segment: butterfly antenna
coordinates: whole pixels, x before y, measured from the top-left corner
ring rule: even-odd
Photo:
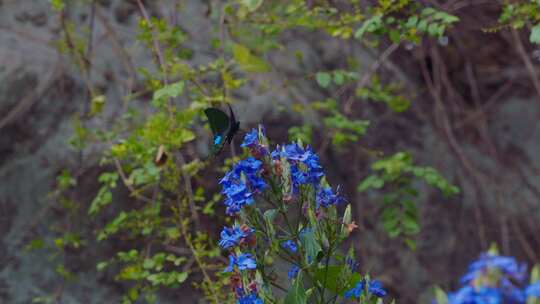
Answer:
[[[235,122],[236,120],[234,113],[230,104],[228,102],[227,105],[229,109],[229,115],[232,121]]]

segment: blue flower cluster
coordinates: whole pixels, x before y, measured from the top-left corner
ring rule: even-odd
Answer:
[[[318,191],[316,195],[316,205],[318,209],[321,206],[325,207],[329,207],[331,205],[337,205],[345,201],[344,200],[344,199],[336,193],[334,193],[332,188],[330,187],[321,187]]]
[[[287,184],[291,186],[291,194],[283,196],[293,198],[297,196],[302,186],[309,186],[314,192],[316,200],[315,204],[317,210],[340,204],[344,199],[340,197],[338,191],[334,192],[332,188],[324,185],[323,180],[324,174],[319,158],[310,147],[304,148],[298,144],[292,143],[282,147],[278,146],[271,154],[265,144],[264,131],[260,126],[259,130],[253,129],[246,134],[241,146],[249,149],[251,156],[239,161],[219,182],[222,187],[222,193],[225,197],[226,215],[235,216],[244,208],[255,204],[255,197],[269,188],[266,179],[270,173],[280,178],[285,169],[289,172]],[[231,252],[229,256],[229,264],[224,271],[231,273],[231,285],[236,292],[237,304],[262,304],[257,291],[258,284],[253,271],[257,269],[257,263],[254,255],[243,250],[255,244],[255,230],[245,225],[240,226],[236,224],[231,227],[224,227],[220,235],[219,246]],[[292,255],[298,254],[298,243],[291,239],[281,242],[281,247]],[[385,291],[380,287],[380,283],[374,281],[369,284],[369,292],[378,295],[384,295]],[[299,265],[293,265],[287,275],[291,279],[296,277],[300,270]],[[299,234],[300,238],[311,229],[305,227]],[[352,296],[362,291],[351,291]]]
[[[219,242],[219,246],[224,249],[228,249],[240,245],[244,241],[250,237],[255,230],[246,226],[241,227],[237,225],[233,225],[235,226],[229,228],[225,226],[220,234],[221,238]]]
[[[345,298],[360,298],[366,287],[366,281],[362,280],[361,279],[352,289],[348,290],[345,294]],[[380,298],[385,296],[386,292],[383,288],[381,283],[376,280],[372,280],[374,281],[369,281],[367,284],[367,289],[370,294],[375,295],[375,296]]]
[[[247,270],[251,270],[256,269],[257,265],[255,260],[251,254],[247,253],[243,254],[241,254],[237,256],[233,255],[234,254],[229,255],[229,265],[225,268],[224,272],[233,272],[235,268],[235,265],[240,271]]]
[[[297,275],[300,269],[298,266],[294,265],[293,265],[288,272],[288,278],[290,279],[294,279]]]
[[[237,303],[240,304],[263,304],[263,301],[255,294],[248,294],[250,295],[241,296],[243,297],[239,298]]]
[[[458,291],[448,294],[448,304],[481,304],[485,303],[492,304],[506,303],[513,304],[525,304],[528,297],[540,297],[540,281],[523,288],[527,281],[527,268],[525,264],[519,264],[514,257],[501,256],[491,253],[483,253],[478,260],[470,264],[467,272],[460,280],[463,285]]]
[[[291,240],[287,240],[287,241],[281,243],[281,247],[287,250],[291,253],[296,253],[298,250],[296,243]]]
[[[278,146],[271,154],[273,160],[280,160],[280,158],[286,159],[290,165],[290,169],[293,193],[297,193],[300,186],[309,184],[317,188],[320,186],[320,182],[324,174],[322,166],[320,165],[319,158],[310,147],[304,148],[295,143],[286,145],[282,148]]]
[[[264,180],[260,175],[262,170],[263,163],[253,157],[249,157],[238,162],[231,171],[230,171],[218,182],[223,186],[222,194],[226,196],[225,204],[227,207],[225,212],[229,215],[233,215],[237,213],[246,205],[250,205],[254,202],[253,197],[254,193],[262,192],[268,186]]]

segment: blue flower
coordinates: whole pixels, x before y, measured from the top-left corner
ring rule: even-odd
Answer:
[[[316,207],[319,208],[320,206],[327,207],[331,206],[332,205],[337,205],[345,200],[337,194],[334,193],[331,187],[324,187],[320,189],[319,190],[316,195]]]
[[[258,160],[255,158],[251,156],[247,158],[238,162],[235,167],[234,171],[237,176],[239,176],[241,171],[247,175],[257,174],[260,169],[261,169],[263,164],[262,161]]]
[[[380,281],[374,280],[369,282],[368,291],[372,294],[380,298],[380,297],[384,297],[386,295],[386,291],[384,290]]]
[[[254,269],[257,267],[256,262],[253,258],[251,254],[247,253],[245,254],[240,254],[236,260],[236,264],[239,270]]]
[[[292,253],[296,253],[298,250],[296,243],[291,240],[287,240],[287,241],[281,243],[281,247],[287,250]]]
[[[528,295],[527,291],[516,285],[524,282],[527,276],[527,272],[526,265],[518,263],[514,257],[501,256],[491,253],[483,253],[478,260],[470,264],[466,273],[461,279],[461,283],[466,285],[454,293],[449,293],[448,298],[450,304],[472,304],[481,303],[496,304],[500,303],[519,304],[525,303]],[[495,280],[492,279],[491,273],[496,273]]]
[[[266,182],[259,176],[262,168],[263,164],[260,160],[258,160],[253,157],[249,157],[237,163],[237,165],[233,169],[233,173],[237,180],[240,180],[241,173],[243,173],[247,180],[247,183],[252,191],[257,191],[262,192],[267,186]]]
[[[540,281],[538,281],[526,287],[525,292],[526,296],[528,297],[532,296],[540,298]]]
[[[232,272],[234,269],[234,265],[235,267],[236,260],[235,256],[231,254],[228,258],[229,258],[229,263],[227,267],[225,268],[223,272]]]
[[[293,265],[288,272],[288,278],[291,279],[295,278],[297,275],[300,269],[298,266],[294,265]]]
[[[501,271],[505,275],[511,276],[511,277],[520,282],[525,281],[527,274],[527,268],[525,264],[519,264],[516,259],[512,257],[500,256],[488,253],[483,253],[478,260],[472,263],[469,267],[467,272],[461,279],[461,284],[467,284],[476,278],[489,269],[497,269]]]
[[[477,290],[471,286],[463,287],[455,293],[448,293],[448,303],[451,304],[498,304],[503,303],[500,291],[494,288],[484,287]]]
[[[362,294],[364,290],[365,286],[365,281],[361,279],[352,289],[348,290],[345,294],[345,298],[359,298]],[[368,287],[368,292],[380,298],[385,296],[386,295],[386,291],[382,288],[382,284],[378,281],[374,280],[369,282]]]
[[[237,304],[263,304],[263,301],[255,294],[250,294],[246,296],[244,296],[238,299]]]
[[[240,211],[244,205],[250,205],[254,203],[252,196],[254,195],[247,188],[245,184],[241,183],[239,184],[231,184],[222,191],[227,197],[224,203],[227,207],[225,212],[229,215],[232,215]]]
[[[364,290],[364,283],[363,281],[359,281],[353,288],[344,293],[345,298],[359,298],[363,292]]]
[[[233,255],[234,254],[229,255],[229,264],[224,270],[224,272],[230,272],[234,271],[234,267],[236,266],[240,271],[250,269],[255,269],[257,265],[251,254],[247,253],[245,254],[241,254],[237,257]]]
[[[241,145],[241,147],[252,147],[258,144],[259,143],[258,138],[258,130],[254,128],[251,131],[246,134]]]
[[[220,234],[221,238],[219,242],[219,246],[224,249],[227,249],[239,245],[242,239],[244,239],[251,235],[254,231],[252,228],[242,229],[237,225],[230,228],[224,227]]]

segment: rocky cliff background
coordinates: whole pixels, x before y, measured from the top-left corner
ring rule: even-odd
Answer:
[[[367,136],[361,139],[361,146],[381,150],[389,154],[399,150],[411,151],[418,163],[434,167],[463,190],[459,196],[445,199],[436,191],[425,188],[421,205],[422,231],[417,239],[418,247],[415,252],[389,238],[377,228],[370,196],[356,192],[357,183],[368,174],[370,158],[353,148],[343,151],[320,146],[326,134],[318,134],[320,141],[315,144],[334,184],[341,184],[349,201],[354,203],[359,228],[353,240],[362,249],[361,266],[381,279],[399,303],[429,303],[429,289],[435,284],[452,289],[470,261],[496,241],[502,253],[515,256],[531,265],[540,261],[540,126],[540,96],[534,83],[539,71],[538,50],[526,40],[526,34],[507,30],[488,34],[480,29],[493,24],[497,17],[497,7],[487,2],[460,6],[461,1],[439,1],[464,21],[450,32],[447,45],[431,40],[432,48],[402,45],[392,53],[382,69],[399,77],[414,97],[411,109],[403,114],[391,113],[380,105],[364,103],[356,112],[363,118],[375,118]],[[33,298],[61,294],[61,303],[117,303],[124,289],[94,270],[100,255],[96,252],[74,252],[67,257],[77,278],[72,281],[62,281],[56,274],[55,265],[48,255],[25,250],[30,240],[49,231],[67,215],[56,209],[49,196],[61,167],[78,167],[87,177],[75,195],[89,203],[97,191],[98,155],[88,151],[81,155],[72,151],[66,143],[73,135],[73,118],[89,104],[82,77],[69,57],[59,53],[55,44],[61,32],[58,18],[45,0],[2,0],[0,7],[0,303],[31,303]],[[131,80],[136,67],[151,66],[151,53],[135,40],[138,11],[134,1],[109,0],[96,2],[93,13],[90,6],[81,4],[70,8],[70,17],[81,27],[93,22],[91,81],[107,95],[106,117],[89,124],[110,123],[122,109],[122,85]],[[303,121],[286,108],[293,102],[327,97],[314,83],[307,83],[297,92],[274,91],[260,92],[248,86],[238,99],[237,114],[246,126],[263,122],[276,142],[285,141],[287,129]],[[344,46],[323,34],[291,33],[284,42],[288,49],[270,55],[276,70],[270,77],[293,75],[306,67],[314,70],[335,65]],[[165,11],[171,5],[166,1],[146,1],[153,14],[175,19],[191,38],[188,46],[194,53],[193,62],[206,62],[211,52],[208,41],[214,34],[205,1],[187,1],[177,12]],[[442,104],[438,103],[426,88],[422,74],[422,65],[432,75],[443,75]],[[175,292],[164,292],[158,303],[197,303],[197,295],[187,286]],[[346,45],[364,69],[377,60],[381,54]],[[295,50],[304,52],[304,67],[289,61]]]

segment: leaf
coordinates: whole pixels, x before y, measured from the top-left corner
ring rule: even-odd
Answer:
[[[314,261],[318,254],[318,253],[322,251],[322,250],[315,238],[315,234],[310,230],[302,232],[299,237],[303,247],[304,247],[306,251],[305,254],[305,258],[308,264],[310,264]]]
[[[106,101],[106,97],[104,95],[100,95],[93,98],[92,98],[90,110],[90,115],[93,116],[99,114],[103,111],[103,107],[104,107]]]
[[[330,74],[325,72],[320,72],[316,73],[316,80],[320,87],[325,88],[326,88],[330,85],[332,78]]]
[[[376,15],[366,20],[362,25],[355,33],[355,38],[361,40],[364,35],[367,32],[372,32],[376,30],[376,29],[380,27],[382,19],[382,15]]]
[[[531,33],[529,38],[531,43],[533,43],[540,44],[540,24],[537,24],[532,28]]]
[[[394,43],[399,43],[401,38],[401,36],[400,32],[396,30],[392,30],[391,32],[390,30],[389,36],[390,40]]]
[[[111,203],[112,201],[112,194],[107,186],[102,186],[104,187],[101,187],[98,193],[95,198],[94,198],[88,211],[89,216],[90,215],[94,215],[98,213],[101,208]]]
[[[362,181],[359,185],[356,191],[363,192],[371,188],[380,189],[383,185],[384,187],[384,180],[375,175],[370,175]]]
[[[97,272],[98,271],[103,271],[107,266],[108,268],[109,262],[105,261],[104,261],[100,262],[96,265]]]
[[[411,102],[403,97],[399,96],[397,97],[392,99],[388,102],[388,106],[394,111],[398,113],[404,112],[405,111],[410,107],[411,103]]]
[[[436,304],[448,304],[448,299],[446,294],[441,288],[437,287],[435,287],[434,291]]]
[[[179,283],[183,283],[188,277],[188,273],[186,272],[180,272],[182,273],[177,273],[176,276],[176,281]]]
[[[250,12],[252,12],[259,8],[262,5],[263,1],[264,0],[241,0],[240,3],[246,7],[247,7]]]
[[[306,292],[303,285],[301,273],[299,273],[294,281],[294,282],[288,292],[284,301],[284,304],[307,304],[307,297]]]
[[[244,46],[238,44],[234,44],[233,49],[233,56],[239,65],[241,69],[247,72],[257,73],[260,72],[268,72],[270,69],[266,62],[260,58],[252,54],[250,50]]]
[[[537,264],[532,268],[530,278],[530,283],[532,284],[538,282],[536,281],[540,281],[540,264]]]
[[[339,86],[343,84],[345,81],[345,75],[340,71],[336,71],[334,74],[334,83]]]
[[[183,80],[172,84],[169,84],[158,90],[154,92],[153,99],[152,103],[156,106],[158,106],[163,103],[166,99],[170,98],[174,98],[180,96],[183,92],[185,84]]]

